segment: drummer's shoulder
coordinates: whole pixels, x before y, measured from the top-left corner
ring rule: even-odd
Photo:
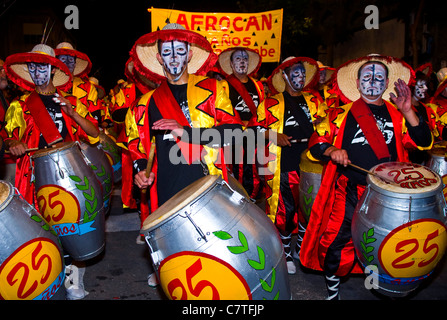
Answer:
[[[18,96],[13,100],[11,102],[9,106],[10,107],[22,107],[22,105],[26,103],[26,101],[31,94],[31,92],[27,92],[23,94],[19,96]]]

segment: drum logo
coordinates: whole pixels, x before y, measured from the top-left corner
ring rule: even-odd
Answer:
[[[45,185],[37,190],[37,200],[40,211],[44,219],[51,225],[55,225],[65,223],[75,223],[79,221],[80,217],[80,206],[78,200],[75,195],[67,191],[63,188],[57,185]]]
[[[65,277],[65,273],[63,264],[58,246],[50,240],[45,238],[36,238],[24,244],[17,249],[4,261],[0,267],[0,298],[11,300],[25,299],[29,300],[34,299],[39,299],[46,300],[51,298],[59,289],[62,284]]]

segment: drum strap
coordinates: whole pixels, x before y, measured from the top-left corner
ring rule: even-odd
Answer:
[[[163,118],[168,119],[173,119],[177,121],[180,125],[190,127],[188,122],[179,105],[171,91],[166,81],[165,81],[155,90],[152,96]],[[192,144],[182,141],[178,138],[176,142],[189,165],[196,161],[200,161],[202,151],[203,147],[200,145]]]
[[[27,106],[33,118],[35,123],[42,134],[44,138],[48,145],[51,145],[58,142],[63,141],[63,139],[54,122],[47,110],[44,104],[36,91],[33,91],[28,98],[27,102]]]
[[[372,149],[379,160],[390,157],[389,151],[382,133],[377,126],[377,122],[375,118],[367,104],[360,98],[352,104],[350,111],[359,125],[367,140]]]

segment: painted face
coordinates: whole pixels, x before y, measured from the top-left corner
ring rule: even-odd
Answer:
[[[320,84],[324,84],[326,79],[326,69],[320,69],[319,74],[319,82]]]
[[[425,80],[417,80],[414,90],[414,96],[417,100],[421,100],[425,98],[426,97],[426,93],[428,89],[427,85]]]
[[[68,55],[59,55],[57,58],[60,60],[67,66],[71,73],[73,73],[75,68],[76,62],[76,58],[72,56]]]
[[[373,63],[367,65],[363,67],[360,74],[359,83],[360,91],[362,96],[365,96],[371,98],[368,100],[375,100],[381,97],[383,93],[386,89],[386,70],[382,65]]]
[[[246,51],[242,50],[237,50],[239,51],[234,52],[232,56],[232,60],[231,62],[233,71],[238,74],[248,74],[249,57]]]
[[[304,88],[306,77],[305,69],[303,65],[299,63],[292,66],[291,67],[287,76],[289,80],[290,85],[294,91],[300,91]]]
[[[36,86],[40,86],[48,84],[51,78],[51,65],[49,64],[33,63],[28,63],[28,69],[31,77],[33,81]]]
[[[164,65],[165,71],[169,73],[175,77],[180,77],[183,73],[186,68],[188,60],[188,55],[189,49],[187,43],[179,41],[174,40],[172,41],[163,42],[161,46],[161,55]]]

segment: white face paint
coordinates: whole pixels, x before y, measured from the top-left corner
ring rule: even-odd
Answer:
[[[326,81],[326,69],[320,69],[319,72],[319,82],[320,84],[324,84]]]
[[[67,66],[72,74],[75,68],[76,62],[76,58],[72,56],[68,55],[59,55],[57,58],[60,60]]]
[[[161,52],[160,54],[164,65],[165,71],[178,79],[182,75],[186,68],[188,61],[188,55],[189,49],[187,43],[179,41],[174,40],[172,41],[163,42],[161,46]]]
[[[428,89],[427,85],[425,80],[417,80],[414,90],[414,96],[416,100],[421,100],[425,98],[426,97],[426,93]]]
[[[28,63],[28,70],[33,81],[36,86],[40,86],[48,84],[51,78],[51,65],[49,64],[33,63]]]
[[[360,74],[359,83],[359,87],[361,95],[371,101],[374,101],[380,98],[386,89],[386,80],[387,80],[385,68],[380,64],[371,63],[363,67]]]
[[[306,78],[306,74],[304,66],[300,63],[299,63],[290,67],[288,74],[286,72],[286,76],[288,80],[289,84],[294,91],[301,91],[304,87]]]
[[[233,53],[231,63],[233,71],[238,74],[245,75],[248,73],[249,57],[246,51],[242,50],[238,50]]]

